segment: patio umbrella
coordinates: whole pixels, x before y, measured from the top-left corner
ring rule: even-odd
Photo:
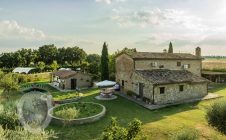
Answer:
[[[96,86],[101,87],[108,87],[113,86],[117,83],[113,81],[104,80],[106,81],[103,81],[96,83]]]

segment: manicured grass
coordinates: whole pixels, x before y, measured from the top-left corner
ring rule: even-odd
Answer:
[[[112,117],[117,117],[120,123],[125,126],[134,118],[140,119],[143,123],[142,129],[149,139],[155,139],[162,140],[169,139],[175,132],[187,127],[195,128],[200,131],[201,137],[203,139],[226,139],[226,136],[221,135],[221,134],[208,125],[206,119],[205,120],[206,108],[214,101],[212,100],[199,102],[168,107],[166,108],[153,111],[148,110],[132,102],[120,97],[116,100],[110,101],[99,101],[94,98],[100,92],[97,90],[88,90],[85,94],[81,101],[91,101],[95,102],[100,103],[106,106],[107,110],[106,117],[99,121],[92,124],[82,125],[71,127],[58,127],[50,126],[49,129],[53,129],[59,133],[59,138],[81,140],[94,139],[98,137],[104,129],[109,123]],[[210,92],[214,93],[219,94],[226,97],[226,84],[222,85],[214,85],[215,88]]]

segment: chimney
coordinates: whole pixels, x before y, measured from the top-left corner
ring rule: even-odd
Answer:
[[[199,47],[197,47],[195,53],[196,51],[196,56],[199,57],[201,57],[201,48]]]

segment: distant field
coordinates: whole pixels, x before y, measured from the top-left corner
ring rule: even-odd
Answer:
[[[218,58],[220,59],[216,58],[205,58],[205,59],[202,64],[202,69],[206,70],[221,71],[226,71],[226,58]]]
[[[48,82],[50,81],[50,72],[43,72],[45,73],[41,73],[29,74],[26,75],[22,74],[26,77],[23,78],[27,79],[27,82],[36,82],[40,81],[45,82],[43,81]]]

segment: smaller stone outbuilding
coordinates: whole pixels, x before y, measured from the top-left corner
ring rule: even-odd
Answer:
[[[92,78],[89,74],[78,71],[68,70],[58,70],[60,71],[53,72],[52,75],[52,85],[61,89],[70,90],[74,90],[78,89],[87,88],[92,86]]]
[[[175,70],[161,69],[158,69],[154,70],[136,70],[133,74],[131,78],[132,80],[132,91],[136,93],[140,98],[147,99],[149,103],[156,104],[167,104],[181,102],[188,100],[194,99],[201,98],[207,95],[208,93],[207,84],[208,86],[209,81],[206,79],[196,75],[186,70]]]

